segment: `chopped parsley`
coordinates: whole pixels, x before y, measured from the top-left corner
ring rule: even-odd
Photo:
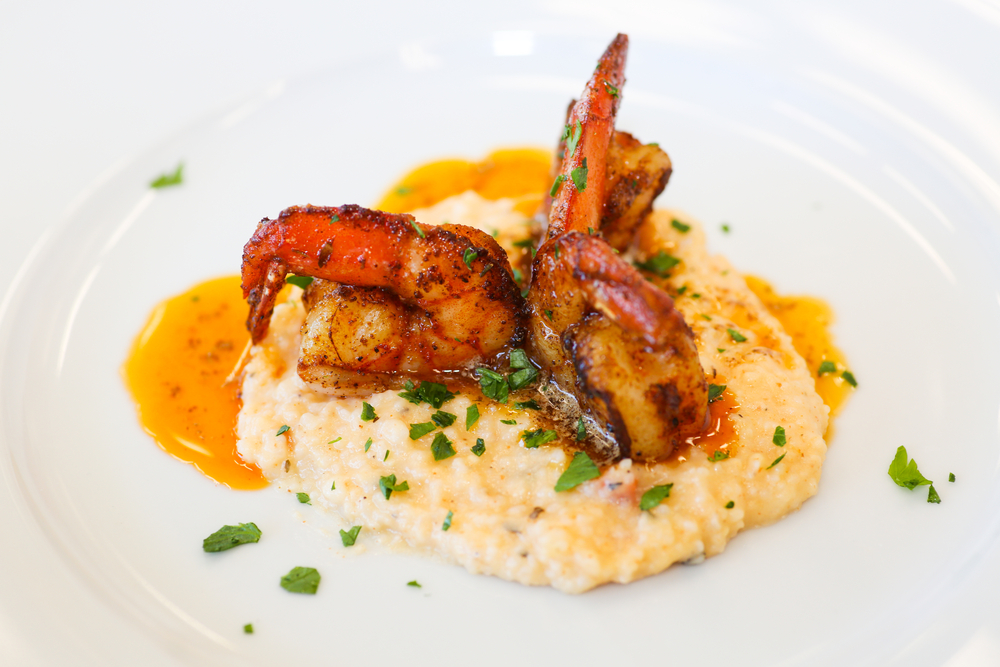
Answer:
[[[368,402],[363,402],[361,414],[361,419],[364,421],[377,421],[378,417],[373,407]]]
[[[676,295],[680,296],[684,294],[688,288],[688,286],[684,285],[682,286],[676,290]]]
[[[834,362],[828,360],[824,360],[818,368],[817,373],[818,377],[828,373],[834,373],[836,370],[836,366]]]
[[[175,171],[171,174],[164,173],[159,176],[150,183],[150,187],[156,189],[172,186],[175,186],[183,183],[183,163],[179,163]]]
[[[367,452],[370,448],[373,442],[371,438],[368,438],[364,446],[364,451]]]
[[[927,479],[919,472],[916,461],[909,459],[904,445],[897,448],[896,454],[888,469],[888,474],[893,481],[900,486],[912,490],[918,486],[925,485],[931,485],[932,481]]]
[[[422,239],[426,238],[426,234],[418,225],[415,220],[411,220],[410,223],[413,228],[419,236]]]
[[[440,409],[444,404],[452,399],[456,395],[448,390],[445,385],[439,383],[424,381],[417,387],[415,388],[412,382],[408,380],[404,386],[405,390],[398,395],[411,403],[419,405],[422,402],[426,402],[436,409]]]
[[[480,384],[484,395],[489,398],[502,403],[506,403],[508,399],[509,387],[506,379],[500,374],[486,367],[478,367],[475,372],[480,378]]]
[[[927,503],[940,504],[941,500],[939,495],[933,485],[930,485],[928,493]]]
[[[673,483],[662,485],[658,485],[654,486],[645,492],[641,498],[640,503],[640,510],[644,511],[648,511],[654,508],[667,498],[669,498]]]
[[[717,352],[721,353],[725,353],[726,351],[726,349],[724,348],[717,348]]]
[[[343,547],[349,547],[354,545],[358,536],[362,526],[358,525],[350,528],[347,532],[342,529],[339,531],[342,541]]]
[[[576,438],[577,442],[583,441],[586,437],[587,433],[582,415],[578,420],[576,431]]]
[[[858,384],[853,374],[849,371],[845,370],[841,375],[841,376],[847,383],[856,388]]]
[[[328,442],[328,444],[334,444],[342,440],[344,438],[340,437],[337,437],[337,438]]]
[[[730,233],[730,227],[728,224],[724,223],[721,226],[721,230],[725,233]]]
[[[451,457],[456,454],[456,450],[453,448],[452,443],[443,432],[439,432],[434,439],[431,445],[431,450],[435,461],[440,461]]]
[[[276,433],[276,436],[280,436],[289,431],[290,427],[287,425],[282,425],[278,430]]]
[[[563,138],[566,142],[566,155],[571,156],[574,154],[579,141],[582,136],[582,121],[577,121],[574,127],[567,125],[564,127]]]
[[[333,215],[332,215],[328,224],[332,224],[340,221],[339,215],[335,214]]]
[[[332,490],[336,490],[336,485],[335,480],[332,484],[331,489]]]
[[[243,544],[258,542],[261,536],[261,531],[253,522],[234,525],[226,525],[221,528],[203,540],[203,550],[210,553],[221,552]]]
[[[708,402],[711,403],[721,399],[722,394],[728,386],[726,385],[722,385],[710,384],[708,390]]]
[[[502,418],[501,423],[508,425],[516,425],[517,423],[515,419],[503,419]]]
[[[303,504],[311,504],[309,495],[304,492],[297,492],[296,496],[299,502]]]
[[[407,586],[418,588],[422,588],[421,584],[420,584],[415,580],[413,580],[409,582],[408,581]]]
[[[559,174],[554,181],[549,193],[550,197],[555,197],[566,177],[563,174]]]
[[[585,191],[587,184],[588,171],[587,158],[584,156],[581,166],[573,169],[571,172],[571,178],[577,190],[581,192]]]
[[[608,81],[604,80],[603,82],[605,86],[608,93],[613,97],[617,98],[619,95],[619,89],[608,82]]]
[[[671,226],[675,229],[682,233],[686,233],[690,231],[690,225],[683,223],[676,219],[671,219]]]
[[[717,450],[707,459],[711,462],[716,462],[724,460],[729,458],[729,452],[721,450]]]
[[[471,248],[466,248],[463,254],[463,260],[469,269],[472,270],[472,264],[473,260],[477,257],[478,253],[477,251]]]
[[[731,509],[734,508],[735,504],[735,502],[731,500],[725,505],[726,510],[727,509]]]
[[[253,634],[254,632],[253,626],[252,623],[248,623],[243,626],[243,630],[245,634]]]
[[[702,313],[701,315],[700,313],[700,317],[707,321],[711,321],[712,318],[706,314]]]
[[[453,511],[449,510],[442,525],[442,531],[448,531],[452,524],[453,515]]]
[[[782,454],[771,463],[766,469],[770,469],[776,466],[786,455],[787,454]]]
[[[387,461],[388,458],[390,454],[390,450],[387,449],[385,453],[383,458],[383,462]]]
[[[737,342],[746,342],[748,339],[737,330],[733,328],[727,328],[727,331],[732,341]]]
[[[287,275],[284,282],[286,282],[304,289],[313,281],[313,277],[309,276],[291,275]]]
[[[520,348],[515,348],[510,352],[509,363],[511,368],[518,369],[530,368],[531,364],[526,352]]]
[[[547,317],[551,322],[553,318],[553,311],[551,310],[545,309],[544,312]]]
[[[656,254],[641,262],[634,262],[634,265],[641,270],[652,273],[662,278],[670,277],[669,271],[674,267],[680,263],[680,259],[672,256],[660,249]]]
[[[576,452],[568,467],[559,478],[554,488],[556,492],[568,491],[588,480],[594,479],[600,476],[600,472],[597,466],[585,452]]]
[[[435,430],[438,426],[433,422],[426,422],[424,423],[410,424],[409,434],[410,440],[417,440],[427,434]]]
[[[467,407],[466,416],[466,428],[468,432],[478,421],[480,416],[478,405],[474,404]]]
[[[515,281],[519,283],[523,282],[524,277],[521,271],[516,268],[512,269]]]
[[[508,382],[511,390],[517,391],[526,387],[535,381],[539,375],[539,371],[533,367],[522,368],[509,375]]]
[[[523,238],[525,239],[520,239],[512,243],[515,247],[519,247],[534,250],[534,240],[531,238]]]
[[[431,417],[433,422],[442,428],[452,425],[457,420],[457,415],[439,410]]]
[[[481,438],[477,438],[476,443],[471,449],[472,453],[479,457],[485,452],[485,441]]]
[[[772,440],[773,444],[777,446],[784,446],[786,443],[786,436],[785,429],[781,426],[776,426]]]
[[[380,489],[386,500],[389,500],[392,492],[401,492],[409,490],[408,481],[403,481],[398,483],[395,474],[390,474],[390,475],[380,477],[379,484]]]
[[[948,481],[953,483],[954,482],[956,481],[956,476],[953,474],[955,473],[949,473],[949,479]]]
[[[282,577],[280,584],[285,590],[293,593],[310,594],[316,594],[321,579],[317,569],[310,567],[294,567],[289,573]]]
[[[521,402],[515,402],[515,409],[526,409],[539,410],[541,409],[538,403],[533,399]]]
[[[558,434],[553,430],[549,430],[540,429],[533,431],[522,431],[521,438],[523,439],[525,448],[536,448],[543,444],[550,442],[556,439]]]

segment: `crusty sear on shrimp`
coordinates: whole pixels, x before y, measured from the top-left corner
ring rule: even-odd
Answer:
[[[313,386],[344,395],[375,391],[387,381],[388,374],[397,373],[400,379],[470,366],[493,356],[523,337],[524,303],[503,250],[489,234],[463,225],[423,225],[407,214],[390,214],[351,205],[339,207],[292,207],[282,212],[276,220],[263,220],[244,249],[242,273],[244,296],[251,305],[247,325],[254,343],[264,340],[276,298],[288,272],[340,283],[335,287],[316,287],[307,302],[312,306],[305,328],[307,374]],[[351,325],[341,328],[328,326],[334,322]],[[332,373],[324,379],[324,366]]]
[[[618,34],[601,59],[582,96],[570,112],[562,162],[549,215],[546,239],[533,261],[529,306],[529,340],[534,359],[551,372],[558,386],[575,394],[582,408],[596,418],[618,445],[615,457],[657,461],[670,455],[682,441],[703,431],[707,421],[708,389],[692,332],[665,292],[648,282],[600,236],[602,213],[610,208],[622,212],[608,217],[604,232],[621,249],[630,245],[634,232],[669,176],[669,158],[658,149],[643,152],[629,169],[642,169],[649,177],[642,190],[649,199],[628,196],[615,203],[615,180],[606,192],[609,154],[618,162],[624,153],[642,147],[622,132],[620,147],[609,151],[614,135],[614,117],[620,98],[628,38]],[[627,169],[619,166],[618,183]]]

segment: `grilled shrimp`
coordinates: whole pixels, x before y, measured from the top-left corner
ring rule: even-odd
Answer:
[[[667,293],[653,285],[616,253],[626,247],[670,175],[670,160],[656,147],[644,147],[629,135],[614,132],[614,117],[620,97],[627,44],[625,35],[618,35],[601,59],[579,102],[570,111],[561,165],[550,210],[546,238],[533,261],[529,305],[530,345],[534,356],[562,388],[573,392],[581,405],[603,425],[618,445],[617,456],[645,460],[665,459],[683,440],[701,432],[707,423],[708,390],[692,332]],[[643,186],[624,179],[638,180],[632,171],[642,172]]]
[[[380,388],[390,373],[418,375],[465,367],[492,356],[523,335],[524,304],[504,252],[489,234],[462,225],[422,225],[409,215],[388,214],[351,205],[339,207],[292,207],[282,212],[276,220],[263,220],[244,249],[242,272],[244,296],[251,305],[247,325],[255,344],[264,339],[275,301],[288,272],[342,284],[310,289],[306,304],[312,306],[304,328],[306,347],[300,370],[307,366],[307,381],[338,394],[357,393]]]

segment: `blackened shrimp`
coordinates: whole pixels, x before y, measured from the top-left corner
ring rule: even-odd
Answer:
[[[327,321],[328,355],[315,348],[313,358],[354,381],[355,391],[378,388],[378,374],[418,375],[464,368],[494,355],[522,337],[524,304],[505,253],[489,234],[460,225],[423,226],[410,215],[388,214],[351,205],[339,207],[292,207],[282,212],[276,220],[263,220],[244,249],[242,272],[244,296],[251,306],[247,326],[255,343],[260,343],[266,334],[274,304],[288,272],[341,284],[315,293],[307,302],[315,308],[327,308],[325,316],[314,315],[304,328],[307,339],[323,329],[318,320]],[[335,318],[355,324],[346,329],[330,330]],[[339,381],[333,391],[349,394],[345,383]],[[338,338],[351,337],[353,351]],[[372,373],[374,384],[357,381]]]

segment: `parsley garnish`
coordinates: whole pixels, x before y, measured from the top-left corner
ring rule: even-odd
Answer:
[[[613,97],[617,98],[619,95],[619,89],[605,80],[603,82],[609,94]]]
[[[777,446],[784,446],[786,443],[786,438],[785,429],[781,426],[776,426],[772,440],[773,444]]]
[[[386,500],[389,500],[391,495],[394,491],[401,492],[409,490],[408,481],[397,482],[395,474],[390,474],[390,475],[380,477],[379,484],[380,489]]]
[[[442,525],[442,531],[448,531],[452,524],[453,515],[453,511],[449,511]]]
[[[361,419],[364,421],[377,421],[378,418],[374,410],[373,406],[366,402],[363,402],[361,414]]]
[[[463,260],[469,269],[472,270],[472,264],[473,260],[477,257],[478,253],[477,251],[471,248],[467,248],[463,254]]]
[[[280,586],[286,590],[293,593],[310,594],[315,594],[318,588],[320,581],[320,576],[317,570],[311,567],[295,567],[281,579]]]
[[[332,490],[336,490],[336,485],[335,480],[332,484],[331,489]]]
[[[372,439],[368,438],[364,446],[364,451],[367,452],[371,446],[372,444]]]
[[[832,373],[836,371],[836,366],[834,362],[828,360],[824,360],[818,368],[817,372],[817,376],[821,376],[828,373]]]
[[[408,581],[407,586],[418,588],[422,588],[421,584],[420,584],[415,580],[413,580],[409,582]]]
[[[411,220],[410,223],[413,228],[419,236],[422,239],[426,238],[425,232],[421,229],[415,221]]]
[[[725,505],[726,510],[727,509],[731,509],[735,506],[735,502],[731,500]]]
[[[424,423],[410,424],[409,434],[410,440],[417,440],[427,434],[435,430],[438,426],[433,422],[426,422]]]
[[[585,191],[587,184],[588,169],[586,156],[584,157],[581,166],[573,169],[571,172],[571,178],[577,190],[581,192]]]
[[[729,457],[729,452],[721,450],[717,450],[707,459],[711,462],[716,462],[730,458]]]
[[[851,372],[846,370],[840,375],[847,383],[856,388],[859,385]]]
[[[221,528],[203,540],[203,551],[211,553],[224,551],[243,544],[258,542],[261,536],[261,531],[253,522],[234,525],[226,525]]]
[[[467,431],[471,429],[477,422],[480,416],[479,412],[478,405],[474,404],[467,407],[466,420],[466,427]]]
[[[299,502],[303,504],[311,504],[309,495],[304,492],[297,492],[296,496]]]
[[[723,232],[728,234],[730,231],[730,226],[724,223],[721,225],[721,229]]]
[[[390,450],[387,449],[385,453],[383,458],[383,462],[387,461],[388,458],[390,454]]]
[[[511,390],[517,391],[533,383],[539,377],[539,371],[533,367],[529,367],[520,369],[509,375],[508,380]]]
[[[657,506],[664,500],[669,497],[673,483],[654,486],[645,492],[641,498],[640,503],[640,509],[643,511],[649,511]]]
[[[927,502],[935,504],[940,504],[941,500],[940,496],[936,491],[932,484],[929,488]]]
[[[683,223],[676,219],[672,219],[671,224],[672,227],[682,233],[686,233],[690,231],[690,225]]]
[[[337,438],[328,442],[328,444],[334,444],[342,440],[344,438],[340,437],[337,437]]]
[[[243,630],[245,634],[253,634],[254,631],[252,623],[248,623],[243,626]]]
[[[328,224],[332,224],[340,221],[339,215],[335,214],[333,215],[332,215],[330,220]]]
[[[563,137],[566,141],[566,155],[571,156],[574,154],[580,138],[582,137],[582,125],[581,121],[577,121],[574,128],[567,124],[564,128]]]
[[[582,415],[578,420],[577,428],[576,437],[577,442],[583,441],[586,437],[586,429]]]
[[[708,402],[711,403],[721,399],[721,395],[725,390],[728,385],[722,385],[710,384],[708,390]]]
[[[534,431],[523,431],[521,437],[524,441],[525,448],[535,448],[552,441],[556,439],[558,434],[553,430],[549,430],[539,429]]]
[[[457,415],[439,410],[431,417],[433,422],[442,428],[452,425],[457,420]]]
[[[568,467],[559,478],[554,488],[555,492],[560,492],[570,490],[586,481],[600,477],[600,472],[597,466],[585,452],[576,452]]]
[[[782,455],[775,459],[766,469],[770,469],[776,466],[786,455],[787,454],[782,454]]]
[[[738,330],[731,328],[727,328],[727,331],[731,339],[735,342],[746,342],[747,338],[741,334]]]
[[[565,180],[565,175],[559,174],[556,178],[551,188],[549,193],[550,197],[555,197],[560,187]]]
[[[348,531],[341,530],[339,531],[342,541],[343,547],[349,547],[354,545],[362,526],[358,525],[359,526],[354,526]]]
[[[515,409],[526,409],[539,410],[541,409],[537,402],[533,399],[521,402],[515,402]]]
[[[418,405],[422,402],[426,402],[436,409],[440,409],[443,404],[454,398],[455,394],[449,391],[444,384],[424,381],[415,389],[412,382],[408,380],[404,385],[405,391],[399,393],[399,396],[412,403]]]
[[[280,436],[289,431],[290,427],[287,425],[282,425],[278,430],[276,433],[276,436]]]
[[[918,486],[923,485],[931,485],[932,481],[924,477],[919,471],[915,460],[909,460],[906,450],[904,446],[900,446],[897,450],[896,454],[888,469],[888,473],[891,479],[898,485],[912,490]]]
[[[431,450],[435,461],[440,461],[454,456],[456,452],[451,442],[443,432],[439,432],[436,436],[431,445]]]
[[[471,449],[472,453],[479,457],[485,452],[485,441],[481,438],[477,438],[476,443]]]
[[[661,249],[655,255],[642,262],[634,262],[634,265],[641,270],[652,273],[662,278],[670,277],[669,270],[681,262],[679,259],[668,254]]]
[[[553,317],[553,311],[551,310],[546,309],[543,311],[550,321],[552,321]]]
[[[955,473],[949,473],[949,482],[955,482],[956,480],[956,476],[953,474]]]
[[[285,279],[286,282],[304,289],[315,279],[311,276],[289,275]]]
[[[516,348],[510,351],[509,362],[511,368],[519,369],[530,368],[531,364],[526,352],[520,348]]]
[[[503,419],[502,418],[501,423],[508,425],[516,425],[517,423],[515,419]]]
[[[183,181],[183,163],[180,163],[172,174],[162,174],[150,183],[150,187],[157,189],[181,184]]]
[[[508,399],[509,387],[507,381],[503,376],[488,368],[484,367],[476,368],[476,373],[480,378],[480,384],[484,395],[489,398],[502,403],[506,403]]]
[[[531,238],[523,238],[525,239],[520,239],[512,243],[515,247],[519,247],[534,250],[534,240]]]

